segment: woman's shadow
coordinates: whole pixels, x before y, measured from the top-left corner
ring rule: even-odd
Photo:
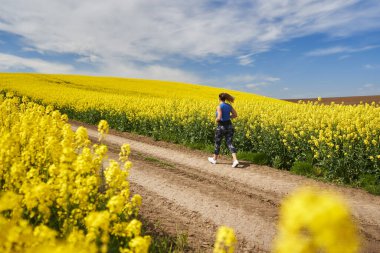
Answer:
[[[243,162],[239,161],[239,163],[236,168],[245,168],[250,167],[251,163],[247,162]],[[218,164],[224,164],[229,165],[232,163],[228,162],[218,162]]]

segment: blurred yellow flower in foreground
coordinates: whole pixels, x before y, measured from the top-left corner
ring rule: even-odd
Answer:
[[[225,226],[220,226],[218,229],[216,236],[216,240],[214,246],[214,253],[233,253],[237,242],[237,240],[233,229]]]
[[[359,246],[359,239],[356,227],[346,204],[337,196],[331,193],[325,192],[321,192],[311,188],[301,188],[285,199],[280,210],[280,215],[278,236],[275,240],[274,245],[274,253],[286,253],[290,252],[295,253],[323,252],[330,253],[334,252],[345,253],[351,253],[358,252]]]

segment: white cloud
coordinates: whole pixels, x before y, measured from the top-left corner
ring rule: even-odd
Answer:
[[[236,83],[249,83],[253,82],[262,83],[272,83],[280,80],[280,78],[271,76],[258,74],[259,75],[240,75],[230,76],[225,79],[229,82]]]
[[[280,80],[280,78],[272,76],[257,74],[259,75],[242,75],[230,76],[225,79],[227,82],[232,83],[239,86],[239,85],[243,85],[245,88],[258,90],[262,87],[268,86]]]
[[[380,47],[380,45],[370,45],[363,47],[355,48],[343,46],[339,46],[326,48],[318,49],[311,51],[305,54],[307,56],[323,56],[336,54],[343,53],[355,53],[359,52],[366,51]]]
[[[99,74],[101,75],[122,76],[126,77],[143,78],[157,80],[178,81],[190,83],[201,83],[201,79],[195,74],[182,70],[178,68],[174,68],[160,65],[156,65],[140,66],[132,64],[120,62],[107,62],[106,64],[100,67]]]
[[[275,82],[280,80],[281,79],[277,77],[265,76],[267,77],[263,77],[263,79],[269,82]]]
[[[283,89],[284,91],[288,91],[290,89],[288,87],[284,87]]]
[[[24,47],[23,46],[22,51],[27,52],[36,52],[42,55],[46,54],[45,53],[45,51],[30,47]]]
[[[244,55],[237,57],[238,60],[240,65],[244,66],[253,65],[251,64],[255,61],[254,60],[252,57],[253,54],[246,54],[248,55]]]
[[[267,86],[271,83],[265,82],[259,82],[255,83],[247,84],[244,86],[247,88],[254,89],[258,89],[260,87]]]
[[[79,58],[76,60],[77,62],[90,63],[95,63],[100,61],[100,57],[99,57],[96,55],[88,54],[90,55],[83,56]]]
[[[227,82],[236,83],[246,83],[251,82],[257,79],[257,76],[246,74],[244,75],[236,75],[227,77],[226,80]]]
[[[308,56],[322,56],[334,54],[340,53],[344,52],[345,53],[351,50],[347,47],[343,47],[337,46],[338,47],[333,47],[321,49],[316,49],[305,54]]]
[[[37,72],[46,73],[72,73],[75,69],[70,65],[58,63],[54,63],[46,61],[39,59],[28,58],[24,58],[12,55],[0,53],[0,71],[12,71],[16,70],[21,71],[31,69]]]
[[[364,65],[365,70],[366,69],[371,69],[369,70],[375,69],[379,69],[380,67],[380,65],[372,64],[368,64]]]
[[[372,83],[367,83],[358,88],[358,91],[360,95],[379,95],[380,93],[380,84]]]
[[[351,55],[346,55],[348,54],[344,55],[343,55],[338,58],[340,60],[342,60],[347,59],[351,57]]]
[[[363,4],[358,0],[306,0],[282,1],[278,0],[266,1],[262,0],[250,1],[227,1],[213,8],[213,1],[194,0],[190,1],[164,0],[150,1],[146,0],[134,1],[111,0],[107,1],[99,0],[67,0],[63,1],[53,0],[2,0],[0,8],[0,30],[2,30],[21,35],[28,46],[39,50],[63,53],[73,53],[84,56],[96,55],[103,59],[116,56],[121,57],[131,62],[136,61],[147,63],[165,60],[170,57],[203,58],[211,56],[225,57],[241,55],[242,50],[257,53],[267,51],[275,43],[314,33],[324,33],[334,36],[346,36],[356,32],[380,27],[379,17],[380,1],[371,0]],[[239,63],[248,64],[249,60],[244,58]]]

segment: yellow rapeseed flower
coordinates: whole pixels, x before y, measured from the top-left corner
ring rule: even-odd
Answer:
[[[219,226],[216,236],[213,253],[233,253],[237,242],[237,240],[233,229],[225,226],[221,226],[220,228]]]
[[[347,206],[338,196],[325,192],[309,188],[303,188],[298,190],[285,199],[281,206],[278,233],[277,237],[274,243],[274,253],[286,253],[290,252],[299,253],[311,253],[320,252],[333,253],[337,252],[342,253],[353,253],[358,252],[359,246],[359,240],[356,227]]]
[[[51,106],[46,107],[30,102],[26,98],[22,100],[9,92],[8,98],[0,94],[0,118],[5,120],[0,121],[0,251],[5,253],[38,252],[75,252],[84,253],[107,252],[109,247],[136,251],[147,252],[151,240],[140,240],[141,232],[141,223],[135,219],[138,213],[138,208],[141,203],[141,196],[137,195],[130,200],[129,182],[127,181],[128,171],[121,169],[120,164],[115,161],[109,161],[111,167],[105,172],[106,183],[101,172],[107,151],[107,145],[91,145],[86,129],[81,127],[74,133],[67,121],[67,116],[63,115]],[[131,165],[127,155],[128,151],[125,146],[123,151],[125,155],[123,163],[127,167]],[[103,134],[107,132],[107,123],[103,122],[101,127]]]
[[[108,135],[109,129],[109,125],[107,121],[103,120],[101,120],[98,125],[99,139],[100,140],[102,140],[107,133]]]

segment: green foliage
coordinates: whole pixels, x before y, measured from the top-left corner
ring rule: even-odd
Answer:
[[[268,156],[264,153],[258,153],[246,152],[242,151],[244,152],[239,152],[239,159],[249,161],[255,164],[262,165],[268,165],[270,160]]]
[[[291,172],[300,175],[312,175],[313,173],[313,166],[310,162],[296,161],[293,165],[290,170]]]
[[[369,192],[373,194],[380,195],[380,182],[379,178],[374,175],[368,174],[364,174],[366,175],[362,175],[359,180],[359,185]]]
[[[272,162],[272,166],[277,169],[279,169],[283,167],[283,162],[280,156],[276,155],[273,159]]]

